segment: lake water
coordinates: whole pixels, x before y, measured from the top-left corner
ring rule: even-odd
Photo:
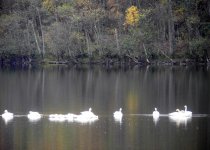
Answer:
[[[169,67],[171,66],[154,67],[112,68],[79,66],[81,67],[53,66],[49,67],[35,67],[24,69],[0,68],[0,109],[1,115],[6,108],[16,115],[22,115],[15,117],[10,122],[6,122],[0,117],[0,150],[56,150],[60,149],[65,150],[156,150],[210,150],[210,70],[206,67]],[[29,110],[38,111],[45,115],[56,113],[78,113],[87,109],[92,106],[92,111],[99,116],[99,120],[91,123],[67,122],[51,122],[46,115],[41,120],[34,122],[30,122],[26,116]],[[183,109],[185,104],[193,113],[193,118],[183,121],[174,121],[169,118],[167,114],[176,110],[176,108]],[[124,115],[121,122],[115,121],[112,113],[121,107]],[[153,117],[150,115],[156,106],[162,115],[157,122],[153,122]]]

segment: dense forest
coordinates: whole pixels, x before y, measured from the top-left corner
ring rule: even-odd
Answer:
[[[1,0],[0,5],[0,58],[1,64],[8,63],[12,63],[49,62],[53,61],[60,62],[85,63],[95,62],[108,63],[120,62],[139,63],[149,63],[156,60],[165,60],[173,62],[175,60],[188,60],[205,63],[209,61],[210,49],[210,0],[113,0]]]

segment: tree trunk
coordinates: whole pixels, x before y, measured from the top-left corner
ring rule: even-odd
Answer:
[[[90,51],[89,40],[87,31],[85,31],[85,35],[87,47],[87,50],[89,55],[92,55]]]
[[[37,10],[39,18],[40,27],[42,36],[42,58],[44,58],[45,52],[45,47],[44,36],[42,26],[40,13],[38,7]]]
[[[210,17],[210,1],[208,1],[208,13]]]
[[[38,41],[37,36],[35,31],[33,22],[30,21],[30,23],[31,23],[34,35],[36,44],[37,46],[38,53],[41,54],[41,52]]]
[[[175,33],[174,28],[173,16],[172,9],[172,4],[171,0],[168,0],[168,10],[169,14],[168,25],[168,29],[169,43],[169,55],[172,55],[174,52],[174,31]]]
[[[96,22],[94,24],[94,28],[96,39],[97,48],[98,47],[100,47],[99,44],[100,46],[99,41],[99,35],[97,27]],[[101,50],[101,49],[97,51],[99,51],[99,55],[101,55]]]
[[[143,46],[145,53],[147,63],[151,63],[150,62],[148,58],[147,51],[143,42]]]
[[[118,36],[118,32],[116,28],[115,27],[115,32],[116,44],[118,53],[120,54],[119,41]]]
[[[28,56],[30,59],[31,54],[31,50],[30,37],[29,27],[29,23],[28,22],[26,26],[27,28],[27,35],[28,49],[29,49],[28,52]]]

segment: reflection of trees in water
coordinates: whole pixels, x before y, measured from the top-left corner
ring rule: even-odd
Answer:
[[[139,147],[143,149],[168,149],[172,146],[178,149],[180,148],[175,141],[181,144],[185,143],[192,144],[192,140],[196,141],[191,148],[200,146],[207,138],[209,122],[206,118],[201,121],[194,119],[186,128],[180,124],[179,128],[173,127],[177,124],[168,124],[168,118],[162,117],[155,126],[151,117],[144,118],[136,116],[130,116],[127,114],[136,113],[151,113],[156,106],[161,113],[168,113],[187,104],[194,113],[209,113],[209,101],[210,95],[209,91],[210,79],[210,71],[202,68],[186,67],[144,67],[131,70],[116,69],[107,71],[96,67],[91,69],[79,69],[55,66],[47,68],[23,70],[0,70],[0,106],[1,110],[8,108],[15,113],[28,112],[29,109],[35,109],[43,113],[52,113],[68,112],[77,113],[92,106],[97,115],[99,113],[99,121],[90,125],[81,125],[73,123],[52,123],[44,119],[37,123],[30,123],[22,118],[17,118],[12,122],[7,124],[7,129],[4,124],[1,127],[0,137],[5,137],[10,139],[11,145],[18,149],[91,149],[109,149],[123,145],[128,149]],[[112,112],[118,108],[122,106],[124,115],[121,125],[113,123],[112,116]],[[4,149],[6,146],[2,141],[0,149]],[[163,139],[168,142],[164,144],[160,144]],[[106,113],[106,117],[100,115]],[[170,142],[165,139],[169,137]]]
[[[30,109],[36,109],[39,111],[51,112],[56,111],[73,110],[78,112],[86,108],[95,107],[96,111],[102,110],[104,114],[107,110],[112,111],[120,107],[124,107],[123,110],[132,113],[151,113],[155,106],[162,112],[160,113],[168,113],[187,104],[193,112],[202,113],[208,113],[209,104],[208,100],[210,96],[208,87],[210,82],[209,75],[209,71],[203,68],[187,67],[154,67],[146,67],[128,70],[119,69],[111,70],[100,69],[99,67],[82,69],[78,69],[63,67],[52,67],[39,69],[19,70],[14,71],[8,70],[1,71],[0,75],[1,79],[0,95],[3,110],[6,106],[11,107],[12,111],[26,112]]]

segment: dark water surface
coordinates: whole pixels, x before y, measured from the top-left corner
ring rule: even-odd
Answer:
[[[10,122],[7,123],[0,117],[0,150],[79,150],[141,150],[210,150],[210,69],[203,67],[138,67],[130,69],[126,68],[117,69],[115,68],[109,69],[101,67],[76,67],[54,66],[50,67],[25,69],[0,69],[0,114],[6,109],[18,115],[26,115],[29,110],[38,111],[43,114],[62,113],[78,113],[92,107],[94,113],[99,116],[99,120],[92,123],[64,122],[53,122],[49,121],[47,116],[36,122],[30,122],[26,116],[16,117]],[[183,105],[187,105],[189,110],[193,111],[193,117],[185,121],[176,121],[170,120],[167,113],[175,111],[176,108],[184,109]],[[124,115],[121,123],[117,122],[113,119],[113,112],[119,109],[121,106]],[[157,107],[160,113],[164,115],[155,123],[150,115],[155,107]]]

